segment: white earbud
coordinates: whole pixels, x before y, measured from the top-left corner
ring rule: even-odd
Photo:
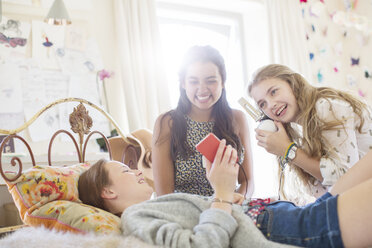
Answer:
[[[264,119],[266,120],[262,120],[258,125],[258,129],[265,130],[265,131],[276,132],[278,130],[274,122],[275,121],[273,121],[269,119]]]

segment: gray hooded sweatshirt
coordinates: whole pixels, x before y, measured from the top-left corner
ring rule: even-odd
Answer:
[[[125,210],[122,216],[122,227],[124,235],[133,235],[150,244],[176,248],[191,247],[205,248],[212,247],[231,247],[236,248],[245,247],[266,247],[270,248],[279,247],[291,247],[286,245],[275,243],[267,240],[257,228],[249,217],[244,213],[239,205],[233,205],[232,216],[221,209],[210,209],[211,202],[210,198],[195,195],[180,193],[176,193],[159,197],[155,199],[131,206]]]

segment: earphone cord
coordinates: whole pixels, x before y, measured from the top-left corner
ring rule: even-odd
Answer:
[[[279,181],[278,192],[278,200],[282,200],[280,198],[280,191],[282,178],[284,170],[280,168],[281,169]]]
[[[279,165],[280,173],[279,179],[278,192],[278,200],[280,200],[280,191],[282,180],[283,175],[285,167],[286,167],[286,164],[282,164],[282,161],[279,162],[280,167]]]

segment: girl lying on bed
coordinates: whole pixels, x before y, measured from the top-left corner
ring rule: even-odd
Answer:
[[[372,152],[370,152],[345,174],[334,186],[330,192],[325,194],[315,202],[300,208],[289,202],[279,201],[271,204],[264,200],[253,200],[240,206],[231,203],[234,194],[236,178],[238,174],[238,166],[235,162],[237,158],[237,151],[230,146],[223,152],[226,143],[223,139],[219,147],[213,165],[204,159],[207,177],[215,192],[213,199],[199,196],[181,193],[175,193],[163,196],[147,201],[151,196],[152,190],[145,182],[140,171],[130,169],[125,165],[115,161],[100,160],[80,176],[79,183],[79,189],[80,199],[85,203],[99,207],[115,214],[122,213],[122,224],[124,235],[133,234],[148,243],[176,247],[229,247],[246,247],[248,243],[253,247],[274,247],[280,245],[267,240],[294,245],[312,247],[364,247],[372,245],[372,237],[369,232],[372,228],[372,214],[370,210],[372,203],[372,168],[371,164]],[[267,237],[261,235],[257,228]]]

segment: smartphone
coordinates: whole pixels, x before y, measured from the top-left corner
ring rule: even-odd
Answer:
[[[213,163],[214,159],[218,149],[220,142],[219,138],[214,135],[213,133],[209,133],[207,136],[196,145],[196,149],[203,155],[212,163]]]

